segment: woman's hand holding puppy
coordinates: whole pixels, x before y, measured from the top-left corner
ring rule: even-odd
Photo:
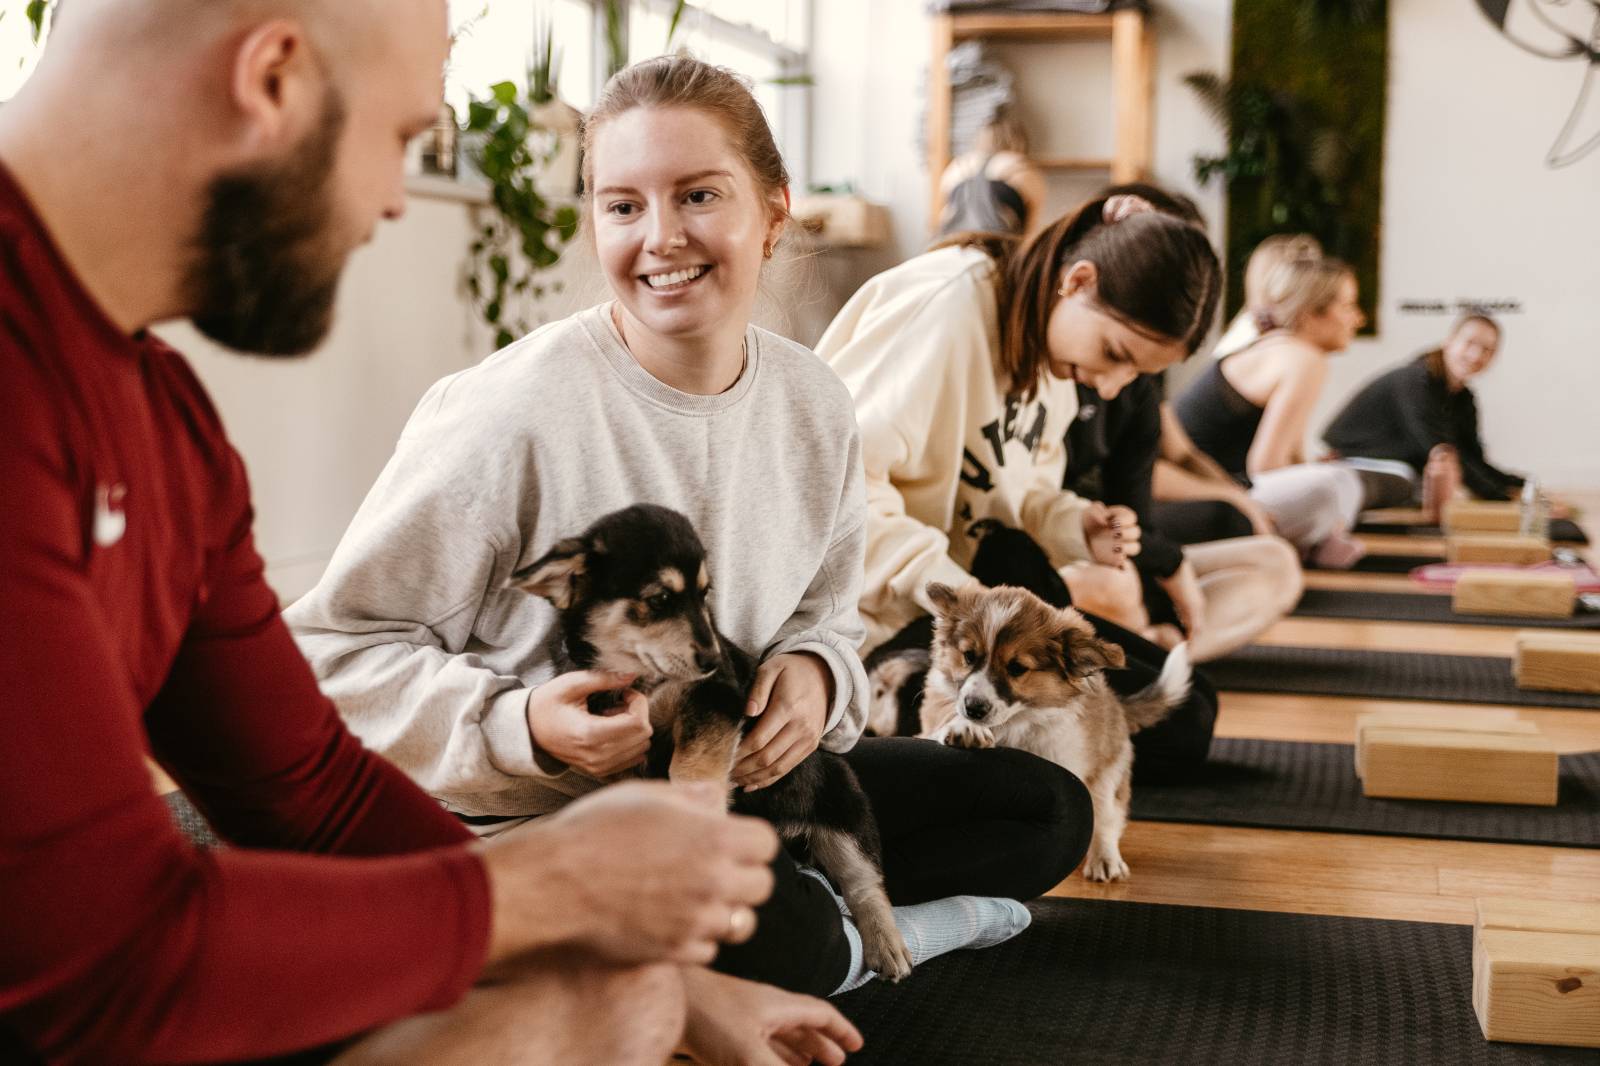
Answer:
[[[649,751],[652,733],[646,695],[627,687],[634,678],[595,671],[575,671],[558,676],[530,691],[527,710],[528,726],[537,749],[592,777],[606,777],[641,764]],[[589,711],[586,699],[594,693],[622,690],[623,706],[615,713],[603,716]]]
[[[750,791],[775,783],[818,748],[832,704],[832,675],[827,665],[818,657],[801,651],[774,656],[759,666],[747,703],[746,716],[760,718],[742,740],[736,752],[732,781]]]
[[[478,846],[489,878],[492,912],[489,964],[555,946],[578,947],[624,965],[669,962],[706,965],[722,942],[744,942],[755,930],[754,908],[767,899],[774,884],[769,864],[778,851],[778,836],[767,822],[728,814],[717,786],[630,782],[611,786],[576,801],[558,813],[528,823]]]

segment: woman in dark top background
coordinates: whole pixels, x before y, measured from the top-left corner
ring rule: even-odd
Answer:
[[[1459,467],[1459,480],[1474,496],[1486,499],[1511,499],[1520,492],[1525,479],[1497,468],[1484,456],[1475,397],[1468,383],[1489,368],[1498,353],[1502,329],[1486,314],[1474,312],[1459,318],[1442,347],[1426,353],[1371,380],[1343,408],[1322,434],[1327,445],[1347,460],[1383,460],[1402,463],[1411,469],[1414,489],[1420,489],[1420,476],[1432,452],[1441,445],[1453,448]]]
[[[1080,384],[1078,415],[1069,428],[1067,439],[1068,467],[1065,487],[1084,497],[1132,509],[1142,528],[1141,550],[1121,573],[1105,573],[1105,586],[1121,590],[1126,599],[1116,620],[1168,648],[1187,636],[1193,658],[1203,663],[1243,646],[1294,607],[1303,586],[1296,552],[1278,537],[1251,535],[1251,523],[1235,513],[1243,527],[1242,536],[1187,545],[1163,532],[1160,517],[1178,518],[1188,525],[1205,524],[1204,514],[1189,514],[1228,505],[1206,500],[1152,505],[1152,471],[1163,450],[1163,420],[1161,378],[1142,375],[1109,402]]]

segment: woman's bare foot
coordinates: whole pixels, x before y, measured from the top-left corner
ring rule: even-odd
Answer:
[[[1138,573],[1130,563],[1117,568],[1092,563],[1070,565],[1061,574],[1068,587],[1074,607],[1113,622],[1135,632],[1140,632],[1151,626],[1143,598],[1143,593]]]

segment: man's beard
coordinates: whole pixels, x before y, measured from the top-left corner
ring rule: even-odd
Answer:
[[[342,100],[331,87],[319,125],[285,159],[223,174],[212,180],[184,284],[194,326],[211,339],[236,350],[274,355],[301,355],[313,349],[328,333],[346,253],[332,248],[334,215],[331,176],[345,116]]]

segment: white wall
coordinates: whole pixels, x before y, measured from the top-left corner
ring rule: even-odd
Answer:
[[[1499,35],[1473,5],[1454,0],[1406,0],[1391,4],[1390,72],[1382,244],[1382,336],[1359,344],[1336,363],[1323,408],[1330,415],[1344,395],[1373,373],[1439,341],[1453,315],[1401,313],[1402,301],[1516,300],[1523,311],[1502,316],[1505,334],[1501,357],[1476,387],[1489,455],[1512,469],[1537,472],[1549,485],[1584,490],[1600,489],[1600,433],[1595,405],[1600,389],[1600,151],[1559,171],[1546,168],[1544,159],[1578,93],[1583,64],[1551,62],[1520,51]]]
[[[295,598],[314,584],[353,514],[392,451],[400,429],[428,385],[440,377],[474,363],[488,352],[488,342],[458,292],[462,256],[469,242],[468,208],[456,201],[413,196],[405,219],[380,228],[375,242],[355,254],[342,284],[334,332],[320,350],[309,358],[289,360],[242,356],[216,348],[186,324],[163,327],[160,333],[189,357],[217,405],[232,440],[244,458],[252,483],[258,547],[267,563],[269,580],[284,600]]]
[[[1382,252],[1381,337],[1360,341],[1336,363],[1314,426],[1319,428],[1363,379],[1438,341],[1451,316],[1400,313],[1400,302],[1515,299],[1523,312],[1506,316],[1504,355],[1478,389],[1490,454],[1510,467],[1538,472],[1551,486],[1600,489],[1600,455],[1591,410],[1600,388],[1600,151],[1563,171],[1546,170],[1542,159],[1578,92],[1582,64],[1543,61],[1513,48],[1464,0],[1399,0],[1391,5],[1391,50]],[[831,182],[852,180],[868,195],[890,205],[895,221],[895,246],[883,252],[837,254],[823,265],[832,300],[841,300],[865,277],[919,250],[926,238],[928,182],[914,143],[932,31],[919,0],[818,0],[813,179]],[[1228,71],[1232,8],[1228,0],[1165,0],[1157,5],[1153,179],[1194,196],[1221,236],[1222,190],[1194,186],[1191,157],[1220,151],[1224,139],[1181,79],[1195,70]],[[1089,144],[1047,143],[1047,151],[1099,151],[1107,99],[1061,68],[1081,45],[1004,47],[1006,59],[1036,54],[1036,69],[1014,67],[1028,108],[1037,112],[1053,85],[1087,94],[1061,103],[1085,115],[1045,118],[1046,137],[1080,132]]]

